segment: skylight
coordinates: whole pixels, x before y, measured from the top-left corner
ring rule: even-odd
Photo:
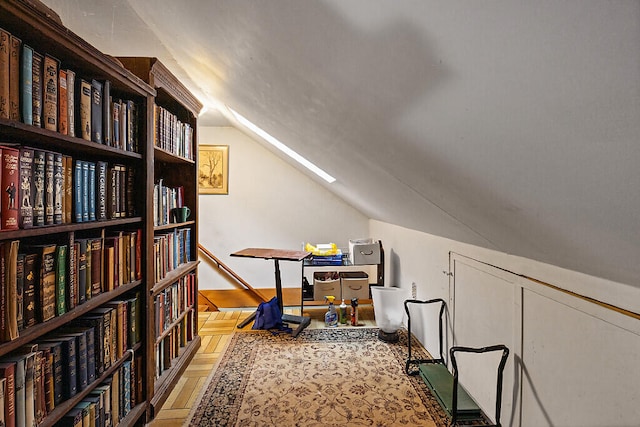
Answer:
[[[329,183],[334,183],[336,179],[314,164],[275,138],[243,116],[236,112],[236,111],[228,107],[228,109],[237,121],[255,134],[278,149]]]

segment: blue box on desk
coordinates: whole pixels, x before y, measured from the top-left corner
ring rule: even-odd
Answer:
[[[311,261],[312,265],[325,266],[329,266],[333,265],[335,266],[339,266],[343,264],[343,254],[336,254],[338,255],[324,256],[313,256]]]

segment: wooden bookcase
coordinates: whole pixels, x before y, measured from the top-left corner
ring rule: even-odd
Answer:
[[[42,427],[57,425],[76,406],[99,390],[106,379],[114,384],[125,368],[134,373],[134,379],[125,387],[135,386],[135,402],[119,425],[143,425],[147,421],[150,395],[146,375],[150,353],[148,345],[148,315],[143,311],[149,304],[149,242],[154,230],[149,227],[148,188],[144,187],[130,191],[134,186],[120,186],[123,204],[116,215],[110,212],[104,220],[77,221],[73,215],[77,206],[73,191],[77,186],[75,176],[68,175],[64,185],[65,197],[73,197],[70,215],[63,215],[63,221],[30,228],[4,229],[0,231],[0,245],[7,249],[12,241],[19,241],[19,251],[27,250],[30,245],[53,244],[73,248],[75,242],[88,238],[100,243],[100,250],[96,249],[94,260],[101,260],[100,270],[96,268],[99,287],[82,303],[78,300],[62,309],[53,317],[20,330],[17,335],[0,341],[0,361],[4,361],[49,338],[58,339],[60,332],[87,320],[88,315],[126,298],[137,296],[138,306],[139,336],[119,348],[109,364],[82,388],[78,385],[75,395],[69,392],[52,408],[47,408],[38,425]],[[121,177],[131,183],[152,181],[154,153],[151,147],[149,113],[156,91],[148,84],[123,67],[118,61],[100,52],[63,26],[56,13],[36,1],[2,0],[0,4],[0,27],[40,54],[46,54],[58,59],[61,69],[74,71],[77,82],[81,79],[109,82],[112,98],[130,101],[136,112],[130,121],[132,141],[137,141],[137,147],[121,148],[112,144],[100,143],[37,126],[25,123],[24,117],[0,117],[0,146],[27,146],[36,150],[56,152],[72,158],[73,162],[86,161],[96,165],[104,161],[110,169],[123,167]],[[106,269],[110,262],[107,254],[119,253],[103,246],[108,238],[119,233],[133,236],[127,273],[124,258],[117,263],[125,268],[119,278],[122,283],[107,282],[110,273]],[[74,255],[63,262],[55,261],[69,279],[80,280],[76,268],[80,263]],[[118,339],[128,336],[129,331],[122,322],[123,317],[110,329]],[[102,196],[107,196],[107,188],[96,182],[95,209],[106,207],[97,200]],[[4,320],[11,319],[6,313],[11,307],[11,298],[4,298],[0,302]],[[2,281],[2,289],[12,295],[13,280],[6,273]],[[16,265],[11,258],[5,258],[4,266],[7,273]],[[103,354],[104,347],[99,347],[94,355]],[[79,113],[77,104],[74,116],[77,123]],[[44,364],[41,370],[34,371],[46,375]],[[69,296],[69,280],[65,291]],[[123,171],[132,171],[131,175],[125,175]],[[116,236],[119,242],[126,241]]]
[[[197,117],[203,106],[158,59],[147,57],[118,57],[124,66],[155,89],[156,96],[149,95],[148,104],[147,126],[151,131],[151,155],[147,159],[147,206],[157,206],[164,197],[160,192],[162,187],[169,189],[182,189],[183,197],[178,197],[177,204],[190,208],[190,215],[186,222],[176,222],[170,209],[175,206],[169,194],[166,208],[159,214],[152,210],[147,212],[147,234],[157,239],[147,239],[147,252],[153,253],[158,236],[190,233],[190,237],[185,244],[190,255],[188,259],[180,261],[173,270],[167,269],[165,277],[158,277],[152,263],[147,264],[147,277],[156,277],[155,281],[149,281],[150,308],[147,329],[148,348],[153,350],[148,359],[153,362],[148,365],[147,378],[156,380],[148,382],[147,392],[150,397],[150,418],[154,417],[168,396],[200,345],[197,323],[197,299],[198,289],[197,276],[198,198],[197,175]],[[175,282],[190,284],[189,301],[167,320],[162,321],[162,304],[159,300]],[[158,322],[163,323],[166,327],[159,327]],[[175,340],[183,343],[174,345]],[[166,346],[174,347],[171,351]]]
[[[109,214],[104,220],[75,220],[73,212],[61,222],[49,225],[0,230],[0,247],[9,252],[12,242],[19,241],[19,250],[33,245],[51,244],[72,246],[83,239],[97,240],[102,244],[100,278],[101,290],[82,303],[78,302],[54,317],[18,331],[18,336],[0,340],[0,363],[84,319],[91,313],[122,300],[137,297],[138,338],[111,359],[111,364],[83,389],[59,402],[42,417],[38,427],[57,425],[77,405],[99,389],[100,384],[120,373],[125,367],[135,373],[135,401],[127,415],[120,420],[120,426],[143,425],[154,416],[200,345],[197,333],[197,243],[198,206],[197,183],[197,115],[202,105],[154,58],[124,58],[120,60],[104,54],[64,27],[56,13],[36,0],[1,0],[0,5],[0,29],[20,39],[21,43],[42,54],[48,54],[59,61],[60,69],[73,70],[77,80],[109,82],[112,98],[130,101],[134,107],[135,113],[127,131],[136,141],[136,147],[125,148],[83,139],[79,131],[73,136],[25,123],[23,117],[0,117],[0,146],[27,146],[37,150],[54,152],[72,158],[71,166],[82,160],[96,165],[106,161],[110,170],[117,170],[126,184],[121,187],[122,214]],[[156,146],[156,107],[161,107],[173,123],[179,120],[191,129],[190,158]],[[183,204],[191,209],[191,215],[185,223],[155,224],[154,193],[160,178],[165,186],[182,189]],[[161,278],[156,278],[156,240],[162,236],[177,231],[188,246],[189,258],[176,265]],[[106,286],[111,261],[105,242],[119,233],[125,237],[132,236],[129,256],[131,273],[120,275],[122,284]],[[166,301],[189,300],[186,305],[160,320],[157,302],[160,296]],[[7,298],[0,298],[0,311],[5,322],[0,319],[0,332],[4,333],[8,310],[13,307]],[[67,276],[76,275],[79,262],[76,257],[69,257],[69,261],[60,264]],[[74,191],[79,181],[73,176],[64,181],[68,197],[74,197],[71,209],[77,207]],[[8,256],[5,260],[0,297],[13,281],[6,278],[13,260]],[[184,298],[175,282],[187,283],[190,295]],[[161,373],[157,367],[160,356],[165,357]],[[79,121],[80,113],[76,104],[75,121]],[[96,191],[105,188],[96,180]],[[107,187],[104,196],[110,197]],[[98,210],[98,201],[93,206]]]

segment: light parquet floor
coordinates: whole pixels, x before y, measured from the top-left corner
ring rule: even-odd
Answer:
[[[177,383],[174,389],[154,419],[148,426],[155,427],[174,427],[183,425],[195,401],[225,348],[228,341],[233,333],[238,330],[237,325],[249,316],[255,310],[251,309],[238,309],[213,312],[199,312],[199,333],[201,337],[201,347]],[[324,315],[327,307],[321,308],[305,308],[305,315],[311,316],[311,323],[310,328],[324,328]],[[376,326],[372,306],[363,305],[358,308],[359,312],[359,324],[366,326]],[[299,315],[300,309],[285,308],[285,313]],[[244,330],[250,329],[252,325],[247,325]]]

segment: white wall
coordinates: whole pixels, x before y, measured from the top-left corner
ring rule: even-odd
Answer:
[[[528,427],[547,425],[566,426],[635,426],[640,416],[640,388],[636,386],[635,375],[640,359],[640,321],[634,317],[538,283],[530,278],[636,313],[640,313],[640,289],[526,259],[484,249],[377,221],[371,221],[371,235],[382,240],[386,248],[388,282],[408,288],[415,281],[419,299],[442,298],[448,302],[447,324],[448,328],[447,349],[452,345],[482,346],[503,343],[512,350],[505,373],[502,420],[504,425]],[[490,416],[494,414],[495,373],[488,371],[486,362],[469,359],[470,375],[462,382]],[[437,354],[437,323],[421,323],[416,335],[432,354]]]
[[[247,247],[262,247],[299,250],[303,241],[314,244],[332,242],[341,247],[347,247],[349,238],[368,237],[368,218],[328,191],[321,185],[284,161],[244,134],[232,127],[199,127],[199,145],[229,145],[229,195],[199,195],[199,242],[255,288],[268,288],[274,286],[274,266],[272,261],[229,257],[231,253]],[[234,289],[234,285],[228,282],[200,255],[202,261],[199,270],[199,289]],[[294,262],[280,262],[283,287],[300,287],[301,277],[301,265]]]

